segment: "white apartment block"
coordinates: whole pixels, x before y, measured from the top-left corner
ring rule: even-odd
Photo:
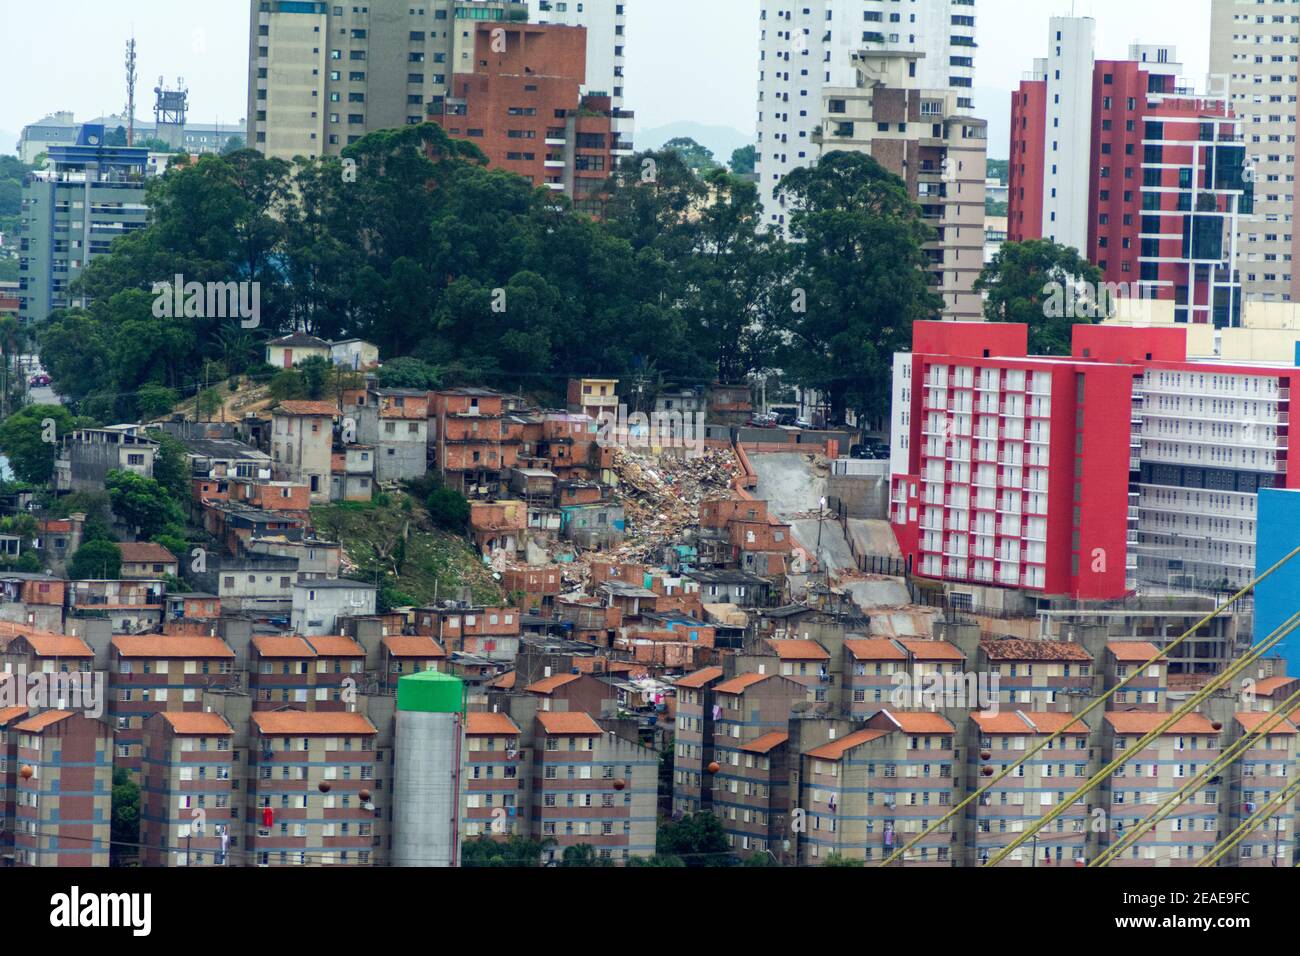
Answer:
[[[812,137],[823,123],[823,87],[853,87],[857,80],[852,55],[863,50],[898,50],[921,53],[916,80],[922,88],[957,91],[958,110],[971,111],[975,44],[975,0],[762,0],[757,120],[757,170],[766,223],[771,227],[784,228],[788,213],[773,194],[778,183],[792,170],[812,165],[819,154]]]
[[[1136,554],[1138,580],[1150,584],[1188,587],[1241,586],[1253,578],[1255,561],[1256,498],[1258,488],[1285,485],[1286,426],[1289,419],[1289,390],[1281,386],[1280,369],[1245,372],[1206,362],[1182,369],[1146,369],[1133,385],[1133,434],[1136,458],[1131,464],[1135,478],[1130,498],[1138,510]]]
[[[1238,232],[1243,291],[1247,300],[1290,301],[1295,297],[1292,286],[1293,224],[1296,160],[1297,64],[1300,53],[1300,0],[1212,0],[1211,21],[1210,72],[1220,86],[1225,82],[1233,111],[1243,120],[1248,167],[1255,169],[1255,216],[1238,221]]]
[[[1046,60],[1035,60],[1035,73],[1046,82],[1046,121],[1044,157],[1042,235],[1050,240],[1073,248],[1086,256],[1088,249],[1089,221],[1089,188],[1092,157],[1091,140],[1093,76],[1095,57],[1095,19],[1054,17],[1049,20],[1049,54]]]
[[[1040,590],[1045,587],[1052,382],[1050,372],[1007,369],[976,362],[970,365],[931,364],[923,381],[920,476],[919,573],[926,576]],[[1006,445],[999,454],[999,438],[1029,443]]]

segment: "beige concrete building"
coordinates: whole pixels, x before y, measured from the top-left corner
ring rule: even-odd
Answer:
[[[283,401],[272,410],[272,427],[271,446],[275,480],[295,482],[308,485],[312,504],[329,503],[333,437],[332,420],[339,413],[331,403],[319,401]]]
[[[248,145],[272,157],[338,155],[343,148],[370,132],[425,122],[427,103],[448,92],[452,72],[471,72],[475,25],[485,21],[517,22],[529,19],[525,0],[424,0],[415,7],[402,0],[372,0],[365,5],[277,0],[250,0]]]
[[[1254,216],[1240,219],[1237,240],[1244,298],[1248,300],[1289,301],[1294,297],[1292,263],[1294,246],[1293,213],[1296,149],[1297,55],[1300,51],[1300,20],[1294,3],[1235,0],[1212,0],[1210,62],[1211,82],[1226,85],[1231,107],[1242,119],[1247,148],[1247,169],[1254,168],[1255,198]]]
[[[966,792],[973,792],[996,773],[1025,756],[1026,751],[1038,745],[1043,737],[1065,730],[1063,735],[968,806],[965,812],[965,858],[960,865],[981,867],[1034,822],[1052,810],[1096,770],[1094,749],[1089,748],[1089,727],[1067,713],[1034,711],[972,712],[967,729]],[[1008,856],[1001,866],[1076,866],[1086,859],[1088,815],[1084,798],[1075,801],[1062,816]]]
[[[1259,729],[1270,716],[1265,713],[1251,711],[1237,713],[1229,726],[1232,741],[1251,733],[1259,733],[1225,774],[1229,786],[1222,830],[1225,835],[1233,832],[1260,807],[1294,782],[1294,763],[1297,745],[1297,729],[1293,721],[1284,719],[1266,731]],[[1273,866],[1291,868],[1294,864],[1295,800],[1288,800],[1279,811],[1272,814],[1230,851],[1219,865],[1243,867]]]
[[[934,291],[944,297],[943,318],[974,322],[982,319],[982,298],[972,290],[984,263],[985,215],[986,122],[962,113],[954,90],[921,88],[918,78],[925,54],[896,51],[862,51],[852,55],[857,80],[854,87],[827,87],[822,90],[823,121],[813,138],[822,156],[835,151],[863,152],[906,181],[909,193],[922,207],[925,220],[938,236],[925,247],[934,279]]]
[[[879,862],[947,813],[956,798],[954,726],[938,713],[907,713],[883,710],[867,720],[861,730],[837,734],[825,744],[802,751],[799,807],[804,810],[798,849],[801,865],[820,865],[832,854],[869,863]],[[906,866],[955,866],[954,821],[947,821],[905,854],[900,863]]]
[[[1139,751],[1135,744],[1170,716],[1166,712],[1108,711],[1100,728],[1100,759],[1103,764],[1123,755],[1125,761],[1100,785],[1095,798],[1106,824],[1101,833],[1093,833],[1089,857],[1097,856],[1153,812],[1167,798],[1218,756],[1221,746],[1220,733],[1208,718],[1199,714],[1186,715]],[[1194,865],[1206,856],[1218,840],[1221,803],[1227,781],[1216,782],[1214,778],[1197,788],[1173,813],[1144,834],[1109,865],[1163,867]]]

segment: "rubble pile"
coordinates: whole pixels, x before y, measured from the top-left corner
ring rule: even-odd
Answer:
[[[626,524],[626,543],[614,553],[618,559],[636,561],[651,555],[657,556],[662,547],[677,540],[685,529],[698,523],[699,503],[713,497],[731,497],[730,484],[740,472],[740,466],[731,449],[708,449],[699,457],[687,458],[645,456],[620,448],[615,448],[613,466],[619,480],[614,497],[624,508]]]

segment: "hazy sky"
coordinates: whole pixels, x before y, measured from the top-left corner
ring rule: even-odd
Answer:
[[[0,131],[16,134],[23,126],[56,109],[72,109],[79,119],[121,111],[125,105],[124,44],[133,31],[138,42],[137,117],[152,118],[152,90],[161,74],[170,85],[183,75],[191,95],[191,116],[196,120],[238,121],[246,113],[248,2],[239,0],[0,0],[0,36],[7,40],[0,62]],[[754,129],[760,0],[624,0],[628,7],[626,97],[644,129],[679,120],[729,126],[751,135]],[[1176,43],[1188,79],[1201,87],[1208,63],[1209,0],[977,0],[976,94],[979,114],[990,120],[990,155],[1006,156],[1008,94],[1047,46],[1047,18],[1053,14],[1091,15],[1098,19],[1098,57],[1121,58],[1132,41]],[[14,142],[6,137],[0,150],[12,151]]]

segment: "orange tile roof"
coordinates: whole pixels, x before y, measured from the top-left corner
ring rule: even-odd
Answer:
[[[1105,714],[1105,718],[1118,734],[1139,734],[1144,735],[1152,731],[1171,716],[1169,712],[1112,711]],[[1201,714],[1187,714],[1163,733],[1167,734],[1215,734],[1210,720]]]
[[[906,660],[907,653],[892,640],[887,638],[873,638],[871,639],[852,639],[844,641],[844,646],[856,660],[894,660],[899,661]]]
[[[830,654],[816,641],[804,639],[780,639],[766,641],[781,660],[825,660],[830,658]]]
[[[965,661],[963,653],[954,645],[946,641],[917,639],[899,639],[898,643],[902,644],[916,660]]]
[[[93,657],[94,653],[87,643],[79,637],[40,632],[29,632],[16,636],[25,638],[37,656],[44,657]]]
[[[390,635],[383,638],[382,642],[392,656],[403,657],[430,658],[443,658],[447,656],[446,652],[432,637],[415,635]]]
[[[203,712],[190,712],[167,711],[160,714],[178,735],[210,735],[219,736],[233,733],[233,729],[222,714]]]
[[[558,674],[535,682],[524,688],[525,692],[549,695],[559,688],[579,679],[581,675],[569,674]]]
[[[1154,644],[1144,641],[1115,641],[1107,643],[1106,647],[1118,661],[1144,663],[1150,660],[1158,654],[1159,650]]]
[[[833,761],[841,759],[846,752],[868,742],[888,735],[888,731],[873,729],[863,729],[805,752],[805,756]]]
[[[1247,732],[1252,731],[1272,715],[1265,712],[1240,712],[1235,714],[1235,718]],[[1268,731],[1268,735],[1283,735],[1297,733],[1297,727],[1287,719],[1284,718]]]
[[[980,646],[990,660],[1023,661],[1068,661],[1091,662],[1093,657],[1077,643],[1042,640],[1002,639],[981,641]]]
[[[234,652],[221,638],[213,636],[153,635],[128,636],[120,635],[112,638],[111,643],[121,657],[135,658],[139,657],[171,659],[186,658],[234,658]]]
[[[1024,714],[1043,734],[1053,734],[1063,729],[1067,732],[1087,734],[1089,730],[1087,724],[1069,714],[1056,712],[1029,711]]]
[[[902,731],[909,734],[947,734],[953,732],[954,727],[948,720],[938,713],[924,712],[898,712],[885,710],[880,712],[890,716]]]
[[[118,544],[123,563],[169,563],[176,562],[177,558],[164,546],[151,542],[127,542]]]
[[[272,658],[313,658],[317,655],[314,650],[302,637],[294,635],[263,635],[252,638],[251,643],[261,657]]]
[[[1256,696],[1270,696],[1279,689],[1284,687],[1300,679],[1294,676],[1278,676],[1261,679],[1257,681],[1254,688]]]
[[[508,690],[515,688],[516,678],[516,672],[512,670],[501,674],[487,682],[486,686],[498,689]]]
[[[62,710],[52,710],[43,712],[15,725],[12,729],[19,732],[39,732],[48,727],[74,715],[74,711]]]
[[[474,735],[510,736],[520,734],[520,729],[507,714],[497,712],[471,712],[466,715],[466,734]]]
[[[547,735],[570,735],[574,736],[599,735],[603,733],[602,729],[589,714],[581,711],[574,712],[538,712],[535,716]]]
[[[730,694],[739,694],[749,687],[760,682],[773,678],[778,675],[752,673],[747,673],[736,676],[713,688],[715,693]]]
[[[712,681],[722,676],[724,672],[722,668],[710,666],[685,675],[676,682],[675,687],[693,689],[702,688]]]
[[[343,635],[314,635],[304,637],[307,641],[320,656],[337,657],[365,657],[365,651],[358,643],[351,638]]]
[[[250,716],[260,733],[267,735],[282,735],[286,736],[305,735],[374,735],[377,731],[373,724],[362,714],[353,712],[256,711]]]
[[[776,747],[788,741],[789,735],[783,732],[771,732],[761,736],[740,747],[740,751],[766,754]]]
[[[11,721],[19,717],[27,715],[29,711],[28,707],[24,706],[11,706],[13,707],[0,708],[0,726],[6,725]]]
[[[985,734],[1023,734],[1046,735],[1054,734],[1063,728],[1073,733],[1088,733],[1087,724],[1067,713],[1032,711],[1001,711],[995,715],[977,711],[972,713],[971,717]]]
[[[1033,729],[1024,719],[1019,712],[1000,711],[996,713],[986,713],[981,711],[971,712],[970,716],[984,734],[1018,734],[1032,733]]]
[[[272,409],[273,413],[281,412],[285,414],[307,416],[327,416],[332,417],[339,414],[337,407],[331,403],[322,401],[296,400],[279,401],[277,406]]]

